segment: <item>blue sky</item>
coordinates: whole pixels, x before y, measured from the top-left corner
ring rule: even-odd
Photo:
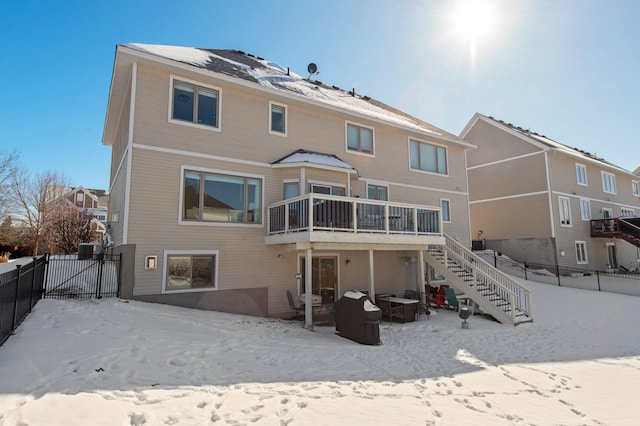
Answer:
[[[640,117],[640,2],[631,0],[484,0],[495,13],[493,27],[477,42],[474,56],[468,42],[453,34],[449,16],[458,1],[429,0],[415,1],[384,0],[262,1],[118,1],[49,1],[7,0],[0,3],[0,150],[18,148],[23,162],[34,172],[49,169],[62,172],[73,186],[108,189],[110,148],[100,144],[116,45],[129,42],[237,49],[259,55],[305,75],[308,62],[316,63],[320,72],[316,79],[371,96],[457,135],[477,111],[544,135],[559,142],[588,151],[631,171],[640,165],[640,151],[636,125]]]

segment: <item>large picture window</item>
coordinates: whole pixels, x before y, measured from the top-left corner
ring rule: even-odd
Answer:
[[[246,223],[262,223],[262,179],[194,171],[185,171],[184,176],[182,219],[186,221],[219,222]]]
[[[175,120],[185,121],[190,123],[218,128],[219,95],[219,91],[211,88],[206,88],[178,80],[173,80],[171,118]]]
[[[373,147],[374,141],[373,129],[349,123],[347,123],[346,135],[347,141],[347,150],[359,152],[374,155]]]
[[[422,142],[414,140],[410,140],[410,167],[411,169],[447,175],[447,152],[445,147]]]
[[[197,251],[193,252],[175,251],[169,251],[165,253],[165,268],[163,292],[190,292],[217,289],[218,251]]]

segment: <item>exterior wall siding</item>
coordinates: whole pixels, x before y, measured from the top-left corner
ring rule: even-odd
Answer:
[[[282,199],[282,179],[299,179],[300,168],[274,168],[269,164],[300,148],[334,154],[357,169],[360,176],[351,175],[352,195],[366,198],[366,179],[388,183],[392,201],[433,206],[439,206],[441,197],[451,201],[452,222],[445,225],[446,231],[470,247],[467,188],[465,169],[465,150],[463,146],[441,142],[438,138],[417,134],[311,105],[295,100],[241,88],[215,78],[175,69],[174,76],[220,88],[221,93],[220,132],[168,122],[171,70],[155,69],[140,63],[137,71],[128,226],[128,243],[136,245],[133,297],[143,300],[165,301],[186,306],[221,306],[236,295],[248,305],[255,305],[247,311],[261,314],[265,305],[267,315],[278,316],[290,312],[285,291],[298,289],[299,252],[288,246],[265,246],[267,207]],[[182,168],[189,168],[263,177],[263,225],[200,224],[180,224]],[[218,250],[218,286],[216,291],[201,292],[202,297],[161,297],[165,250]],[[397,291],[416,288],[416,253],[375,251],[376,291]],[[448,147],[448,176],[413,171],[409,169],[408,137]],[[339,293],[354,288],[368,288],[368,251],[334,251],[339,263]],[[345,151],[345,120],[375,128],[375,157]],[[269,100],[287,105],[288,128],[286,137],[268,134]],[[305,193],[312,181],[334,184],[347,187],[348,173],[305,167]],[[126,166],[116,178],[112,190],[112,211],[124,213]],[[144,269],[145,256],[158,256],[157,269]],[[129,131],[122,128],[120,140],[126,142]],[[121,236],[122,219],[115,228]],[[119,151],[119,146],[114,148],[115,156]]]

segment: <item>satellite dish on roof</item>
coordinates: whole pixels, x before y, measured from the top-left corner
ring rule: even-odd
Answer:
[[[307,69],[310,74],[309,75],[309,79],[312,75],[316,74],[320,74],[319,73],[317,70],[317,65],[314,63],[309,63]]]

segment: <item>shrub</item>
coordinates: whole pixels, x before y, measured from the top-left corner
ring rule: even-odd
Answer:
[[[9,259],[10,253],[0,253],[0,263],[8,263]]]

